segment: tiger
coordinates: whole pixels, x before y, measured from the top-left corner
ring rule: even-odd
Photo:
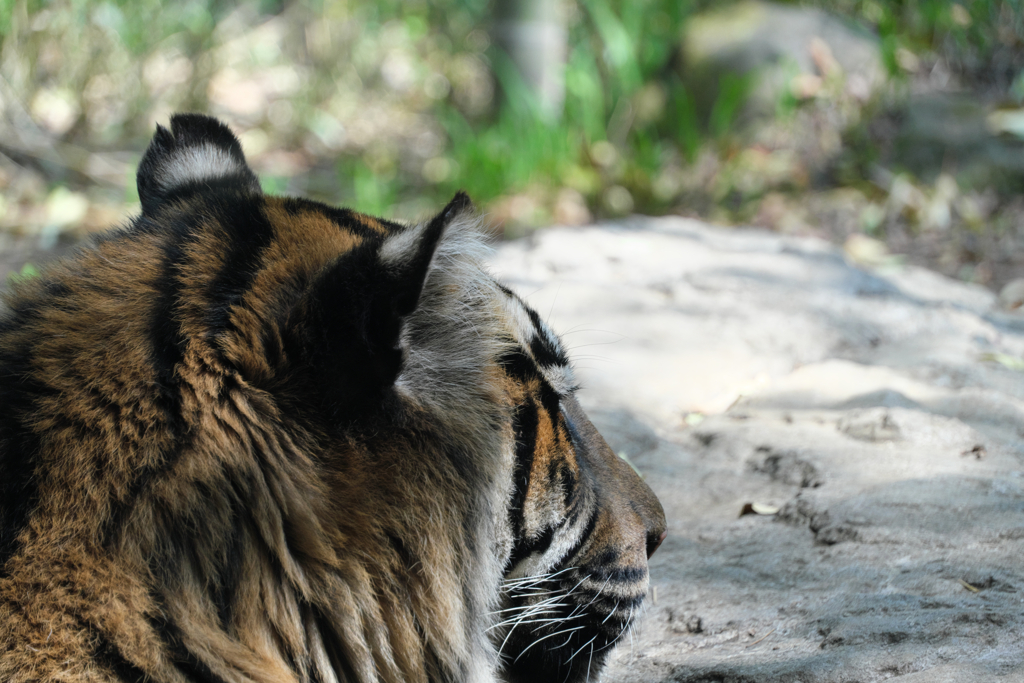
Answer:
[[[229,127],[203,114],[177,114],[157,129],[137,168],[141,214],[10,289],[0,323],[0,679],[7,682],[390,683],[579,682],[598,679],[610,652],[636,622],[649,586],[648,560],[667,534],[663,508],[649,486],[608,447],[577,401],[578,385],[563,343],[529,305],[485,270],[489,247],[476,208],[462,191],[428,221],[405,224],[302,198],[266,196]]]

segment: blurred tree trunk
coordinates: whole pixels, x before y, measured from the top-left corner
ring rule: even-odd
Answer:
[[[498,46],[508,57],[529,93],[535,98],[542,116],[553,121],[561,116],[564,100],[564,73],[567,45],[566,13],[561,0],[496,0],[494,38]],[[508,99],[518,97],[510,88],[509,77],[501,78],[504,97]]]

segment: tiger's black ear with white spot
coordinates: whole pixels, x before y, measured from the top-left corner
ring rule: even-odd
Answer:
[[[316,373],[316,383],[321,386],[321,396],[330,401],[333,412],[351,415],[369,407],[393,385],[402,368],[403,354],[401,339],[403,321],[416,310],[425,285],[430,276],[432,261],[448,225],[474,209],[468,196],[461,191],[431,220],[390,235],[381,243],[357,248],[347,254],[319,278],[305,297],[298,336],[306,366]]]
[[[212,187],[232,188],[257,194],[261,192],[259,181],[247,164],[239,142],[227,126],[214,118],[199,114],[177,114],[171,117],[170,130],[159,125],[138,169],[137,185],[144,215],[153,215],[164,202],[171,198],[184,196],[196,191]]]

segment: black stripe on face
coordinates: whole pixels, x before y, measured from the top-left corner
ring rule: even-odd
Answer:
[[[498,363],[508,375],[519,383],[524,384],[529,380],[541,376],[533,360],[525,353],[518,349],[507,352],[498,358]]]
[[[515,457],[513,473],[513,493],[509,511],[509,516],[515,538],[523,537],[524,522],[524,506],[531,479],[539,422],[538,408],[530,401],[517,407],[513,413],[512,424],[515,441]]]
[[[563,433],[559,428],[559,418],[561,411],[560,398],[558,394],[543,377],[538,369],[534,360],[521,350],[512,350],[499,357],[498,363],[508,375],[521,384],[526,384],[532,380],[538,380],[539,388],[538,392],[541,406],[547,414],[550,420],[557,439],[561,439]]]
[[[576,477],[571,468],[565,459],[557,459],[548,464],[548,472],[549,486],[553,488],[557,487],[561,489],[563,497],[563,505],[566,511],[572,511],[578,498],[578,490]]]
[[[540,535],[533,539],[517,538],[513,546],[512,552],[506,564],[506,571],[515,567],[519,562],[535,553],[542,554],[548,550],[553,540],[556,529],[551,525],[542,531]]]
[[[520,383],[537,387],[514,411],[512,423],[515,440],[514,486],[509,515],[515,539],[511,555],[506,564],[506,571],[511,569],[523,559],[534,553],[545,553],[552,543],[557,526],[548,526],[532,537],[527,537],[525,529],[525,503],[532,481],[538,434],[542,410],[550,423],[556,441],[571,449],[571,442],[566,439],[561,424],[561,407],[559,395],[542,377],[533,359],[519,349],[505,354],[498,360],[506,373]],[[546,476],[545,487],[552,489],[561,482],[566,488],[566,497],[575,496],[575,479],[568,470],[563,457],[553,454],[552,461],[542,476]]]
[[[569,360],[562,350],[558,348],[549,341],[543,330],[543,326],[538,314],[531,308],[526,307],[527,311],[535,329],[535,334],[530,343],[530,349],[538,364],[544,367],[565,366],[569,365]]]
[[[644,594],[625,596],[602,592],[580,586],[573,593],[573,598],[577,605],[586,610],[585,618],[593,629],[603,635],[605,642],[609,644],[617,639],[632,620],[632,613],[641,607],[644,601]]]
[[[568,366],[569,360],[566,354],[555,344],[550,341],[544,331],[544,327],[537,312],[526,304],[516,293],[501,283],[497,283],[498,288],[510,298],[514,300],[527,312],[534,329],[533,337],[530,342],[530,350],[539,365],[543,367]]]
[[[539,385],[540,403],[548,417],[556,442],[566,445],[565,433],[562,427],[561,414],[561,400],[557,392],[545,381],[541,381]]]
[[[531,538],[525,536],[522,526],[515,527],[516,537],[510,557],[506,564],[506,570],[513,568],[521,561],[534,553],[543,554],[550,548],[557,530],[565,524],[564,520],[560,524],[545,527],[539,535]],[[555,459],[549,465],[545,485],[550,491],[561,485],[565,490],[565,496],[574,500],[576,495],[574,489],[575,479],[563,461]]]
[[[584,565],[587,571],[591,575],[591,579],[596,582],[607,583],[610,585],[621,584],[634,585],[647,577],[648,571],[645,567],[616,567],[596,566],[592,563],[588,562]]]
[[[563,562],[569,565],[577,565],[575,558],[583,547],[589,540],[596,526],[600,512],[593,510],[582,532],[574,545],[571,549],[564,557]]]

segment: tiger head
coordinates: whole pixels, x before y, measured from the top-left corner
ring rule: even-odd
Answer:
[[[402,681],[479,683],[589,680],[636,618],[648,587],[647,560],[665,537],[665,514],[651,490],[606,444],[576,400],[577,385],[564,346],[532,308],[483,269],[486,250],[470,200],[460,192],[435,218],[407,226],[306,200],[265,196],[230,130],[205,115],[179,115],[157,133],[139,166],[140,217],[15,291],[0,329],[0,627],[8,642],[26,642],[48,662],[85,662],[113,680]],[[23,647],[0,653],[0,678],[47,677]],[[67,586],[83,606],[68,620],[30,611],[68,611]]]
[[[493,626],[506,677],[511,681],[586,680],[598,671],[608,653],[632,625],[648,587],[647,561],[665,537],[665,519],[658,500],[627,463],[615,455],[583,411],[575,396],[578,387],[561,341],[528,305],[504,287],[509,335],[515,343],[498,361],[507,377],[507,391],[513,406],[511,424],[514,437],[513,491],[507,508],[513,543],[506,560],[499,622]]]

